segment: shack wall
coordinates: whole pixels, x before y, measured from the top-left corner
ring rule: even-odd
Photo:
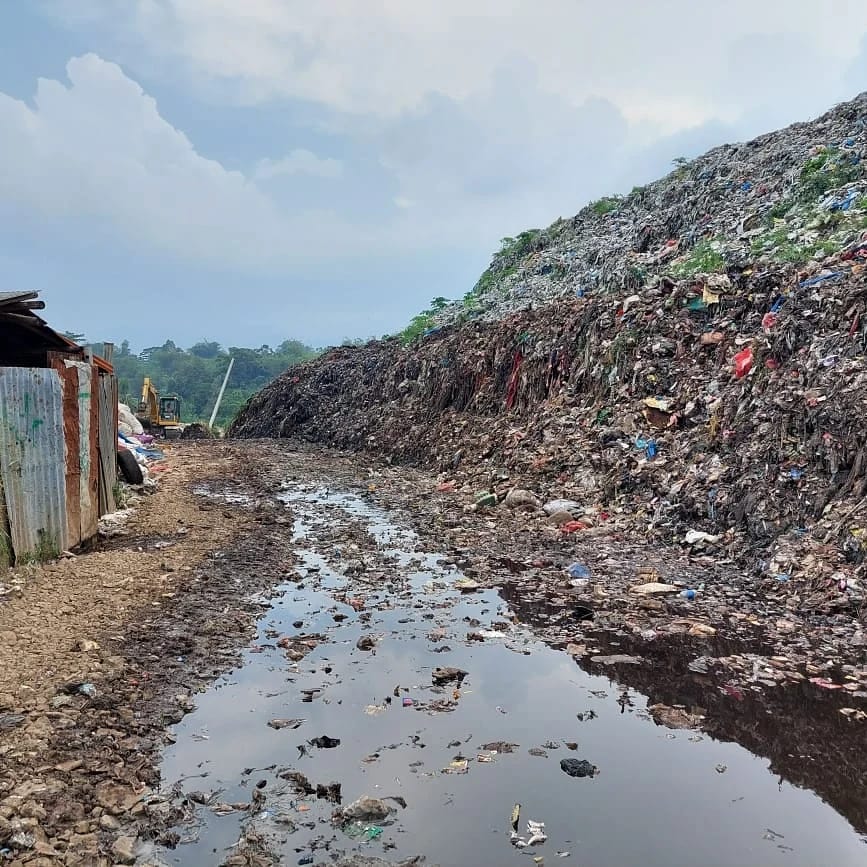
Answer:
[[[53,557],[69,546],[66,501],[66,442],[64,434],[63,383],[57,371],[49,368],[0,367],[0,470],[15,562]]]
[[[96,536],[99,517],[115,509],[117,429],[117,379],[90,363],[54,356],[48,368],[0,367],[0,563],[0,567],[30,559],[46,559]]]

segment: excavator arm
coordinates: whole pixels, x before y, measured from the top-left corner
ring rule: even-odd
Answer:
[[[140,421],[150,427],[158,426],[160,421],[158,392],[154,387],[149,377],[145,377],[143,383],[141,398],[138,409],[138,416]]]

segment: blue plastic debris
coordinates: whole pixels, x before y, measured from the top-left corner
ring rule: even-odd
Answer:
[[[645,452],[645,453],[649,459],[653,459],[658,454],[658,449],[656,441],[652,439],[646,439],[640,436],[637,436],[634,443],[636,448]]]
[[[591,572],[589,568],[583,564],[577,562],[570,565],[567,570],[570,577],[577,579],[589,579],[591,576]]]
[[[806,288],[826,282],[837,279],[843,276],[843,272],[838,271],[824,274],[820,274],[800,282],[799,284],[799,288]]]

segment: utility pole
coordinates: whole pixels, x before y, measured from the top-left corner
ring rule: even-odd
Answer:
[[[227,370],[209,422],[209,428],[212,429],[225,391],[234,362],[234,358],[232,356]]]

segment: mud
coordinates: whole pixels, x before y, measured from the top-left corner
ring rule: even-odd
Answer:
[[[82,651],[44,631],[41,678],[6,655],[6,677],[18,684],[0,712],[0,848],[14,864],[361,864],[404,863],[425,855],[425,863],[445,865],[524,863],[537,858],[587,864],[855,864],[864,861],[867,803],[859,782],[867,768],[860,672],[831,661],[821,674],[843,690],[810,684],[807,662],[785,659],[783,669],[804,673],[802,680],[767,676],[762,667],[776,655],[759,629],[696,636],[670,626],[702,618],[679,600],[638,629],[611,615],[604,597],[593,600],[594,622],[572,619],[573,594],[552,592],[548,583],[576,553],[563,543],[446,507],[433,493],[437,481],[419,473],[283,444],[179,444],[169,460],[176,478],[140,507],[126,529],[129,551],[112,539],[108,550],[58,565],[98,626],[74,635],[97,643],[100,666],[81,666]],[[70,582],[110,557],[140,565],[122,591],[123,606]],[[29,606],[44,611],[39,579],[0,604],[0,633]],[[388,808],[378,821],[334,819],[335,812],[367,795]],[[588,760],[600,773],[576,779],[561,770],[562,759]],[[523,849],[528,821],[544,822],[546,840]],[[171,504],[191,532],[171,535],[165,521]],[[451,667],[468,672],[464,679],[438,683],[433,671]],[[148,571],[170,556],[173,570],[156,584]],[[94,696],[62,688],[78,681],[95,686]],[[33,677],[38,697],[24,702],[26,677]],[[511,821],[515,803],[522,804],[516,832]]]

